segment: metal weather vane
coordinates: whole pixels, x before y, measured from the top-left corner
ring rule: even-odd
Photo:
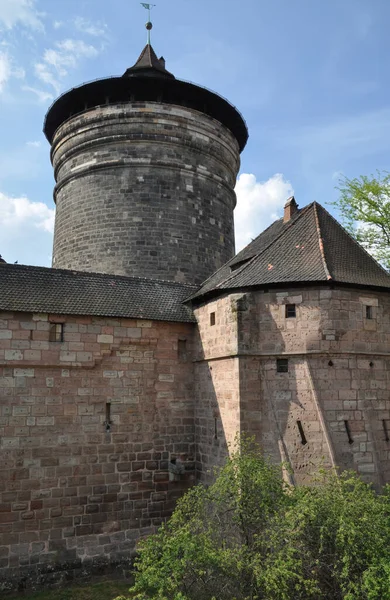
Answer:
[[[147,28],[148,34],[147,42],[150,46],[151,40],[151,30],[153,26],[152,22],[151,21],[151,10],[157,5],[146,3],[141,3],[142,6],[147,10],[148,10],[148,21],[146,25],[146,30]]]

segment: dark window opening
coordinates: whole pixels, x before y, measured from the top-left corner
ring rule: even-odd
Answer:
[[[388,424],[386,420],[382,420],[383,429],[385,437],[385,441],[388,442],[390,441],[388,429]]]
[[[366,311],[366,319],[373,319],[373,307],[369,305],[366,305],[365,309]]]
[[[215,417],[214,420],[214,439],[217,440],[218,438],[218,430],[217,417]]]
[[[296,305],[294,304],[287,304],[285,307],[285,317],[288,318],[295,318],[296,316]]]
[[[106,419],[104,424],[105,426],[106,431],[108,434],[111,430],[111,423],[112,425],[111,416],[111,405],[110,403],[106,403],[106,416],[105,414]]]
[[[348,420],[344,420],[345,429],[348,437],[348,440],[349,444],[352,444],[354,440],[353,440],[351,432],[350,427]]]
[[[334,364],[332,360],[329,360],[328,365],[328,366],[332,367]]]
[[[216,322],[216,319],[215,312],[211,312],[213,313],[210,313],[210,326],[214,326]]]
[[[278,373],[287,373],[288,371],[288,359],[277,359],[276,364],[276,369]]]
[[[178,342],[178,355],[179,361],[184,362],[187,360],[187,340],[183,339],[179,339]]]
[[[63,342],[64,340],[64,323],[56,323],[50,325],[49,340],[49,341],[54,342]]]
[[[230,269],[232,273],[233,272],[237,270],[247,263],[251,260],[252,260],[253,256],[250,257],[245,259],[230,265]]]
[[[301,437],[301,441],[302,445],[306,445],[307,444],[307,440],[305,435],[301,421],[297,420],[297,424],[299,432]]]

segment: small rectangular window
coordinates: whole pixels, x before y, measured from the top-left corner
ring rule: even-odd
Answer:
[[[288,359],[277,359],[276,364],[276,369],[278,373],[287,373],[288,371]]]
[[[296,316],[296,305],[294,304],[287,304],[285,307],[285,317],[288,318],[295,318]]]
[[[366,305],[365,308],[366,315],[366,319],[373,319],[373,307],[369,305]]]
[[[214,326],[216,322],[215,312],[211,312],[213,313],[210,313],[210,326]]]
[[[64,340],[64,323],[55,323],[50,325],[49,340],[49,341],[54,342],[63,342]]]

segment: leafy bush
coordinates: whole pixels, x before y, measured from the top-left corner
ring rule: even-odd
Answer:
[[[282,482],[281,469],[271,465],[251,442],[242,441],[210,487],[198,486],[193,488],[180,500],[172,517],[158,532],[141,543],[136,563],[135,586],[130,590],[138,600],[339,600],[390,600],[390,495],[387,490],[381,496],[352,473],[345,473],[338,477],[333,473],[321,473],[315,486],[292,488]]]

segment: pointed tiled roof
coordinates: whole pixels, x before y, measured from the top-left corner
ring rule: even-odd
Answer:
[[[314,202],[295,213],[291,220],[285,223],[281,219],[275,222],[237,255],[206,281],[192,298],[198,298],[210,293],[254,286],[266,286],[276,284],[291,284],[317,282],[329,282],[390,289],[390,274],[380,266],[320,204]]]
[[[165,62],[163,58],[159,59],[158,58],[153,48],[150,44],[147,44],[141,53],[135,64],[125,72],[124,77],[139,76],[162,76],[170,78],[174,78],[174,75],[165,69]]]

